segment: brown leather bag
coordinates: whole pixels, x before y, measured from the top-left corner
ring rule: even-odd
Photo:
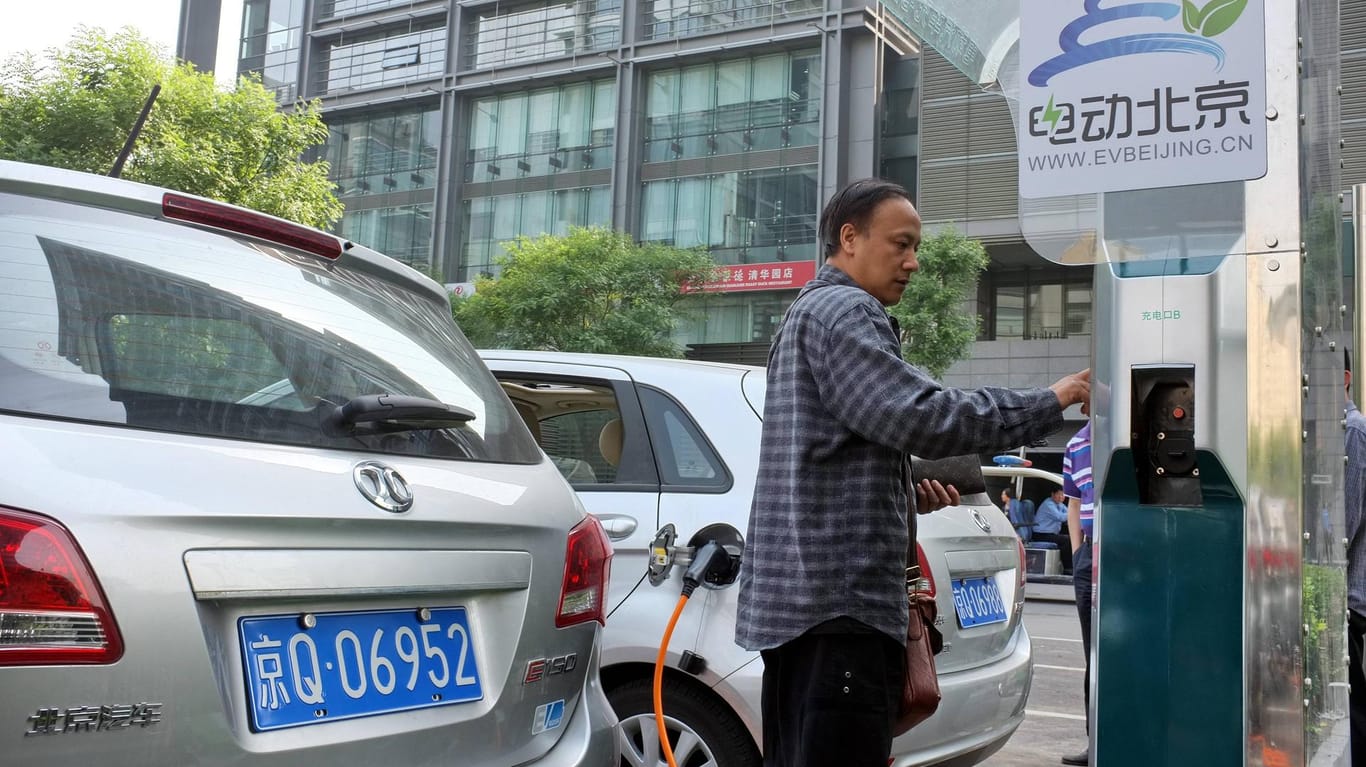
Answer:
[[[893,737],[900,736],[928,718],[937,710],[941,697],[934,658],[943,648],[943,636],[935,626],[937,607],[934,597],[918,589],[921,575],[916,548],[916,512],[912,501],[909,511],[910,542],[907,554],[906,583],[909,606],[909,617],[906,646],[906,668],[898,716],[893,728]]]

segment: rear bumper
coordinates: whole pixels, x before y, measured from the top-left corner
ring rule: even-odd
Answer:
[[[947,765],[974,764],[1000,749],[1024,720],[1026,702],[1032,681],[1032,643],[1022,625],[1017,631],[1012,652],[997,662],[974,669],[939,676],[942,702],[932,717],[893,742],[892,753],[894,767],[909,767],[913,765]]]
[[[553,748],[540,758],[528,763],[524,763],[525,767],[616,767],[620,762],[619,746],[616,737],[617,718],[603,690],[599,674],[598,654],[595,650],[593,663],[587,672],[588,679],[572,716],[565,727],[565,732]]]

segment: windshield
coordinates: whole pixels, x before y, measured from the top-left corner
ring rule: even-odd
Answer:
[[[485,461],[535,463],[540,455],[503,393],[454,324],[446,303],[371,274],[282,249],[142,217],[47,200],[0,194],[0,410],[142,428],[286,444]],[[418,397],[458,407],[474,415],[464,423],[351,434],[327,433],[322,423],[353,398],[385,394]]]

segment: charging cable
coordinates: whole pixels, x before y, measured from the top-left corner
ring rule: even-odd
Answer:
[[[721,568],[731,569],[730,555],[722,545],[713,540],[698,549],[683,576],[682,592],[665,630],[655,665],[653,681],[653,705],[660,743],[669,767],[678,767],[669,740],[663,712],[662,697],[662,686],[665,661],[672,634],[687,602],[700,584],[709,575],[715,576]]]

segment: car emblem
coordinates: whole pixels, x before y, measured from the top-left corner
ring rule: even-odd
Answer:
[[[409,510],[413,503],[413,493],[404,478],[393,468],[375,461],[364,461],[353,468],[353,479],[361,494],[381,509],[395,513],[400,513]]]
[[[981,530],[985,533],[991,533],[991,525],[980,512],[975,509],[971,511],[971,515],[974,521]]]

